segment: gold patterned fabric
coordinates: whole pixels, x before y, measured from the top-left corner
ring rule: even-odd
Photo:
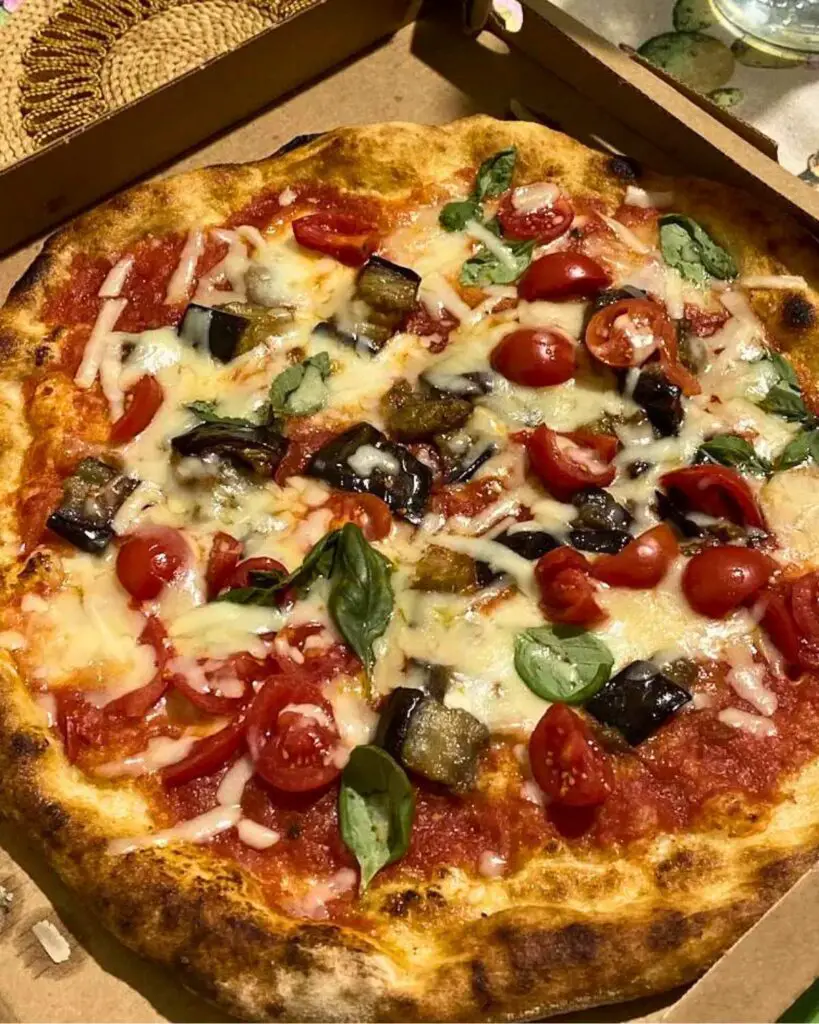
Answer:
[[[320,0],[17,0],[14,11],[0,19],[0,168],[14,163],[45,146],[83,128],[103,116],[232,49],[271,26],[316,4]]]

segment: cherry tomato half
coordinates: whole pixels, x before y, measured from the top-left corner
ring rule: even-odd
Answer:
[[[256,695],[247,715],[247,743],[258,774],[274,788],[288,792],[305,792],[323,787],[339,775],[341,770],[332,757],[332,751],[338,745],[339,737],[331,705],[324,697],[319,686],[295,675],[270,676]]]
[[[592,807],[602,805],[612,793],[614,782],[613,773],[607,756],[595,742],[586,723],[564,704],[556,703],[549,708],[538,723],[529,740],[529,754],[532,771],[537,784],[554,803],[571,807]]]
[[[789,669],[795,670],[803,660],[799,634],[790,603],[790,588],[769,589],[764,595],[765,611],[760,623],[782,655]]]
[[[378,232],[375,226],[352,215],[328,212],[311,214],[294,220],[291,225],[297,242],[303,247],[332,256],[345,265],[354,267],[362,265],[376,248],[378,244]]]
[[[667,524],[663,523],[646,531],[626,545],[618,554],[602,555],[594,562],[592,570],[594,577],[613,586],[637,589],[651,589],[662,580],[679,552],[679,547],[673,531]]]
[[[328,500],[328,506],[333,512],[332,528],[336,529],[349,522],[357,524],[368,541],[382,540],[390,534],[393,524],[393,518],[389,508],[382,500],[374,495],[336,492]]]
[[[226,586],[229,578],[242,558],[244,544],[229,534],[220,531],[215,534],[208,557],[205,576],[208,600],[213,600]]]
[[[151,600],[157,597],[163,586],[174,578],[191,560],[191,550],[181,533],[173,528],[157,526],[141,529],[126,537],[119,550],[116,562],[116,572],[122,586],[137,600]]]
[[[532,467],[537,475],[556,499],[567,502],[576,491],[584,487],[593,486],[605,487],[612,483],[617,471],[609,461],[602,458],[595,444],[585,440],[578,441],[566,434],[560,434],[541,424],[525,442]]]
[[[151,375],[145,375],[138,379],[131,389],[126,394],[126,407],[122,416],[111,426],[110,441],[115,444],[126,443],[142,432],[150,424],[164,400],[164,392],[157,379]]]
[[[568,252],[546,253],[532,262],[518,284],[518,294],[526,301],[590,298],[611,283],[611,276],[598,262],[583,254]]]
[[[164,767],[160,773],[163,784],[168,787],[178,786],[200,777],[213,774],[230,761],[243,747],[245,740],[245,722],[239,718],[222,729],[196,742],[186,757],[178,763]]]
[[[529,387],[543,387],[561,384],[570,379],[575,373],[575,345],[569,336],[554,328],[521,328],[506,335],[493,349],[490,358],[491,367],[507,379],[517,384]]]
[[[251,683],[266,678],[276,666],[255,658],[246,651],[231,655],[222,664],[215,664],[208,659],[202,659],[198,662],[199,670],[207,683],[207,687],[194,685],[187,675],[177,672],[169,679],[174,688],[196,707],[209,714],[233,716],[252,695]],[[238,683],[241,687],[240,692],[234,693]],[[230,685],[230,694],[223,692]]]
[[[100,709],[95,707],[86,700],[83,694],[76,691],[58,690],[55,695],[57,705],[56,720],[57,728],[62,738],[66,758],[71,764],[75,764],[84,747],[101,745],[103,741],[103,734],[102,730],[103,716]]]
[[[568,624],[589,626],[604,621],[607,615],[597,603],[594,586],[590,579],[592,567],[583,554],[567,546],[561,546],[542,556],[535,566],[535,578],[540,591],[542,608],[552,621]]]
[[[257,556],[238,563],[226,581],[224,589],[236,589],[251,586],[250,573],[266,572],[287,574],[287,569],[281,562],[270,557]]]
[[[791,588],[791,607],[796,626],[802,638],[809,642],[819,642],[819,572],[811,572],[795,580]]]
[[[761,591],[776,568],[774,560],[758,550],[731,546],[720,546],[705,549],[692,557],[688,562],[682,576],[682,589],[692,609],[702,615],[714,618],[723,618],[738,607],[751,601]]]
[[[690,509],[732,521],[740,525],[762,529],[766,528],[764,517],[748,484],[736,471],[727,467],[705,465],[687,467],[665,473],[659,480],[667,490],[679,492]]]
[[[142,718],[157,702],[165,693],[169,685],[169,679],[165,671],[165,667],[173,652],[164,627],[159,619],[153,615],[148,617],[146,624],[140,636],[140,643],[153,646],[156,664],[156,673],[151,681],[138,689],[114,699],[105,706],[104,713],[108,717]]]
[[[551,241],[563,235],[570,227],[574,218],[574,211],[570,202],[560,194],[559,189],[545,182],[519,187],[506,193],[500,203],[497,214],[505,236],[517,239],[535,239],[543,243]]]
[[[595,358],[606,365],[615,368],[623,368],[640,366],[659,349],[663,340],[673,342],[674,328],[665,311],[656,303],[641,299],[622,299],[598,311],[590,320],[585,333],[586,346]]]

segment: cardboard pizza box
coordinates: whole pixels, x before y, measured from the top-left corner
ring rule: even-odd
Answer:
[[[615,49],[544,0],[526,0],[522,31],[511,35],[495,24],[475,37],[464,33],[459,5],[439,0],[433,17],[417,18],[417,4],[403,0],[323,0],[320,4],[214,63],[239,78],[249,45],[258,45],[253,70],[288,62],[296,38],[309,47],[310,33],[300,36],[299,18],[317,18],[312,24],[335,33],[313,47],[320,55],[295,70],[276,72],[267,96],[251,91],[243,114],[324,70],[324,75],[247,122],[185,156],[161,173],[264,156],[295,135],[353,123],[399,120],[439,123],[477,112],[538,117],[590,144],[625,152],[663,171],[699,173],[746,187],[763,202],[795,214],[809,227],[819,232],[819,196],[757,148],[754,133],[737,131],[625,53]],[[0,1021],[81,1022],[224,1021],[219,1011],[186,992],[171,972],[136,958],[95,922],[93,911],[70,894],[16,828],[0,824]],[[819,974],[819,871],[809,873],[695,985],[651,1000],[571,1014],[560,1020],[687,1022],[773,1021]],[[90,142],[80,136],[75,153],[81,170],[65,184],[63,209],[78,209],[103,193],[93,167],[109,151],[96,148],[102,143],[125,147],[136,123],[154,126],[156,109],[167,109],[163,159],[192,143],[183,123],[186,105],[213,88],[210,67],[172,84],[107,120],[105,134]],[[16,178],[14,206],[35,207],[53,185],[47,163],[35,166]],[[39,242],[0,261],[0,301],[36,253]],[[121,166],[121,182],[155,167],[156,151],[147,146]],[[0,229],[7,239],[35,222],[23,213],[7,228],[10,206],[0,189]],[[390,33],[392,37],[338,68],[335,64]],[[208,130],[212,131],[239,115],[225,106]],[[351,13],[354,7],[372,20],[363,27]]]

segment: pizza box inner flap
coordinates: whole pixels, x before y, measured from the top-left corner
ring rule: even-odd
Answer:
[[[403,120],[437,123],[478,112],[507,117],[511,109],[539,117],[592,145],[611,146],[663,171],[702,173],[751,188],[764,200],[798,212],[808,224],[819,225],[819,197],[646,69],[605,44],[541,0],[528,0],[522,32],[513,37],[494,30],[469,39],[461,30],[454,4],[439,17],[406,25],[388,41],[174,164],[166,173],[219,162],[241,161],[263,157],[293,136],[348,123]],[[0,1019],[54,1021],[217,1021],[225,1018],[192,995],[171,974],[132,955],[95,923],[92,910],[67,893],[36,852],[27,849],[16,828],[0,827],[0,860]],[[809,910],[817,905],[819,874],[811,872],[699,982],[680,998],[679,991],[643,1004],[607,1008],[570,1015],[572,1020],[762,1021],[775,1019],[819,972],[819,925]],[[4,295],[38,250],[37,243],[0,263],[0,298]],[[16,201],[26,200],[24,181]]]

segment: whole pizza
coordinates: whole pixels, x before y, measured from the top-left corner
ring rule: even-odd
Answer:
[[[819,849],[819,475],[817,247],[797,225],[758,201],[699,179],[661,177],[537,125],[475,117],[444,127],[379,124],[299,138],[265,162],[200,170],[129,191],[53,237],[0,314],[2,593],[0,597],[0,757],[3,806],[122,942],[173,967],[180,979],[243,1018],[283,1020],[505,1020],[656,993],[694,978],[795,881]]]

